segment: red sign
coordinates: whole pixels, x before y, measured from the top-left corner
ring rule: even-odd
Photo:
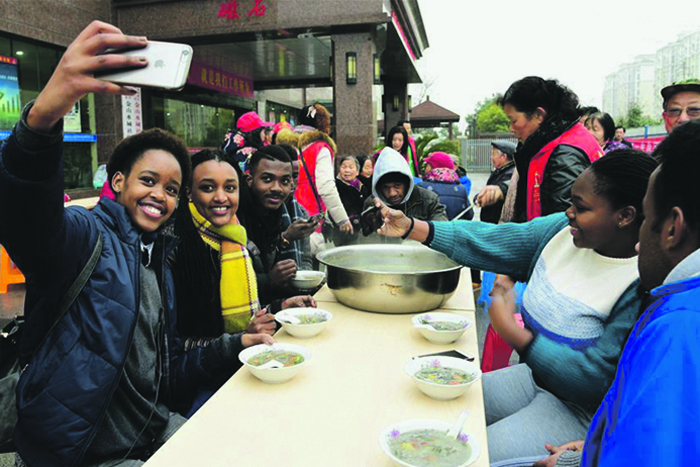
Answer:
[[[11,57],[1,56],[0,57],[0,63],[5,63],[15,65],[19,64],[18,63],[17,59]]]
[[[409,55],[414,62],[416,61],[416,57],[414,52],[412,49],[403,29],[395,12],[392,10],[392,21],[398,32],[401,39],[409,54]]]
[[[231,21],[237,20],[241,20],[238,10],[239,4],[239,0],[235,0],[231,1],[225,1],[221,3],[217,16]],[[247,17],[257,16],[260,17],[265,16],[266,11],[266,7],[263,3],[264,0],[255,0],[255,4],[247,13]]]
[[[190,71],[186,82],[193,85],[247,98],[253,98],[253,79],[240,76],[236,74],[224,71],[217,68],[193,61],[191,65]]]

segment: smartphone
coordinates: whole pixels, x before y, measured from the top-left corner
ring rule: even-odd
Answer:
[[[452,350],[435,353],[413,357],[414,359],[419,358],[435,356],[445,356],[458,358],[466,360],[471,362],[475,360],[475,358],[467,355],[458,350],[454,349]]]
[[[135,56],[145,56],[148,61],[147,67],[116,70],[111,70],[95,74],[96,78],[120,84],[142,87],[150,87],[171,90],[178,90],[183,88],[186,82],[192,60],[193,52],[192,47],[186,44],[152,41],[148,41],[146,47],[137,49],[112,50],[104,53],[117,53]]]
[[[383,221],[381,213],[381,208],[376,206],[372,206],[364,210],[360,215],[362,227],[362,234],[366,237],[375,232],[383,225]]]
[[[312,216],[307,219],[307,223],[312,224],[316,224],[324,218],[325,217],[321,214],[317,214]]]

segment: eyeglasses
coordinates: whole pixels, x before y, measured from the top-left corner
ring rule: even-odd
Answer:
[[[690,118],[695,118],[700,117],[700,108],[689,108],[685,109],[679,108],[668,108],[665,112],[669,117],[676,118],[680,117],[684,110]]]

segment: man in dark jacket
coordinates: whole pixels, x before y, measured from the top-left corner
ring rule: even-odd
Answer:
[[[448,221],[445,206],[440,203],[438,195],[419,186],[414,185],[413,179],[407,162],[397,151],[387,147],[382,150],[376,161],[373,177],[372,191],[373,197],[368,198],[364,205],[365,209],[375,206],[374,197],[378,198],[389,207],[403,211],[407,216],[426,221]]]
[[[513,161],[513,156],[516,147],[515,143],[505,140],[496,140],[491,143],[492,147],[492,161],[494,169],[489,178],[486,185],[475,197],[475,203],[481,207],[480,216],[481,221],[497,224],[500,218],[503,204],[508,191],[515,165]]]
[[[293,194],[294,186],[292,162],[287,152],[279,146],[265,146],[252,155],[248,167],[249,172],[246,176],[247,185],[244,189],[239,211],[239,220],[246,229],[248,236],[248,248],[252,258],[257,278],[261,305],[266,305],[277,299],[284,299],[298,294],[297,290],[291,288],[290,281],[299,269],[311,269],[312,265],[310,251],[309,237],[319,224],[301,216],[302,208],[293,200],[294,213],[288,211],[286,202]]]

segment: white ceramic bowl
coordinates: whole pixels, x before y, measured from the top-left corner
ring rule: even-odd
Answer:
[[[439,344],[448,344],[458,340],[471,323],[465,316],[451,313],[439,312],[428,312],[413,316],[412,321],[414,326],[425,338],[434,343]],[[461,329],[452,331],[447,330],[441,331],[435,329],[429,325],[422,324],[423,320],[432,321],[447,321],[457,323],[463,323],[464,325]]]
[[[380,436],[379,441],[382,448],[389,458],[393,461],[395,465],[405,467],[415,467],[415,465],[399,459],[392,453],[389,443],[392,436],[410,431],[424,429],[434,429],[446,432],[450,428],[451,424],[440,420],[424,419],[414,419],[396,423],[390,426],[383,431]],[[466,432],[462,431],[459,436],[467,436],[471,452],[467,460],[459,464],[454,465],[454,467],[464,467],[469,465],[476,461],[480,454],[480,446],[475,437]]]
[[[305,290],[310,290],[320,285],[325,277],[325,272],[312,270],[298,270],[295,275],[291,280],[292,286],[298,289]]]
[[[464,394],[471,385],[481,378],[482,372],[477,366],[463,359],[445,356],[432,356],[428,357],[422,357],[413,359],[406,364],[405,369],[409,376],[411,376],[417,387],[424,393],[433,399],[442,400],[449,400],[457,398]],[[469,382],[463,384],[449,385],[432,382],[421,379],[415,376],[417,372],[427,366],[437,366],[453,368],[464,371],[473,377]]]
[[[310,338],[320,333],[332,318],[332,314],[325,310],[317,308],[305,307],[303,308],[288,308],[280,311],[275,315],[275,319],[280,323],[285,331],[291,335],[298,338]],[[290,316],[297,318],[302,315],[306,315],[316,313],[324,315],[325,321],[319,323],[309,324],[290,324],[287,322]]]
[[[239,359],[251,372],[257,378],[266,383],[273,384],[277,384],[285,382],[291,379],[297,375],[307,363],[311,355],[309,351],[304,347],[298,345],[283,343],[276,343],[270,346],[263,344],[256,345],[245,349],[239,353]],[[277,368],[262,368],[249,364],[248,361],[251,357],[269,350],[287,350],[299,353],[304,357],[304,361],[299,364],[287,367]]]

